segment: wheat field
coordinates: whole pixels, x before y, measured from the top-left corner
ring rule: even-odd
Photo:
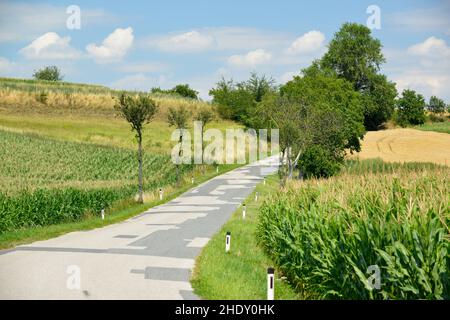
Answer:
[[[422,131],[414,129],[392,129],[388,130],[367,132],[362,143],[362,147],[361,152],[348,156],[352,159],[357,158],[361,159],[380,158],[387,162],[428,162],[445,165],[450,165],[450,134],[428,131]]]

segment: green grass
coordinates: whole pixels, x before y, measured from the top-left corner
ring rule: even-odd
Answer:
[[[247,207],[246,220],[242,219],[242,208],[238,209],[231,218],[209,242],[202,251],[201,255],[197,259],[191,282],[195,293],[205,299],[266,299],[267,267],[274,265],[257,243],[255,234],[257,225],[257,211],[262,202],[273,192],[278,188],[278,180],[276,176],[272,176],[267,179],[267,185],[259,184],[255,191],[259,192],[259,198],[256,204],[254,200],[254,193],[245,200]],[[277,272],[275,284],[275,299],[295,299],[299,298],[286,281],[280,279],[281,274]],[[225,236],[227,231],[231,231],[231,249],[229,253],[225,253]]]
[[[446,121],[444,122],[438,122],[426,123],[422,125],[415,126],[414,128],[417,129],[425,131],[432,131],[450,134],[450,121]]]
[[[109,146],[115,146],[127,149],[136,150],[136,142],[133,134],[130,129],[130,125],[123,119],[112,117],[101,117],[97,115],[89,117],[82,115],[67,116],[67,114],[55,115],[46,113],[42,114],[25,113],[20,115],[12,114],[1,114],[0,119],[0,129],[21,133],[33,133],[59,140],[67,141],[91,143]],[[143,145],[146,151],[164,154],[170,154],[170,151],[175,142],[171,141],[171,134],[173,130],[165,121],[157,120],[147,124],[144,128]],[[215,128],[225,132],[225,129],[230,128],[242,127],[231,121],[222,120],[218,122],[209,123],[206,128]]]
[[[0,161],[2,165],[0,169],[0,192],[10,194],[20,190],[33,190],[37,188],[58,188],[71,187],[91,189],[105,187],[126,187],[133,184],[137,181],[137,161],[136,152],[115,147],[100,146],[94,144],[60,141],[31,134],[22,134],[0,130],[0,139],[2,146],[0,153]],[[173,182],[175,178],[173,165],[169,156],[147,152],[144,156],[144,169],[146,187],[150,188]]]
[[[0,249],[6,249],[14,247],[18,245],[30,243],[36,241],[49,239],[69,232],[78,231],[89,230],[120,222],[141,213],[150,208],[167,202],[175,198],[183,193],[216,176],[239,167],[239,165],[220,165],[218,174],[212,166],[206,168],[205,171],[198,170],[194,173],[195,181],[193,185],[190,179],[183,180],[182,184],[172,188],[168,188],[169,191],[164,193],[164,198],[162,201],[158,199],[139,204],[131,200],[124,200],[113,204],[113,206],[105,211],[105,220],[102,220],[99,213],[92,213],[85,216],[83,220],[72,222],[46,226],[38,226],[3,232],[0,232]]]

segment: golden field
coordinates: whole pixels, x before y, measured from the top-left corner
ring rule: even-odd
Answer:
[[[416,130],[416,129],[403,128],[401,129],[392,129],[380,131],[373,131],[367,132],[362,143],[362,147],[361,152],[348,156],[352,159],[358,158],[361,159],[380,158],[387,162],[428,162],[445,165],[450,165],[450,135],[446,133]]]

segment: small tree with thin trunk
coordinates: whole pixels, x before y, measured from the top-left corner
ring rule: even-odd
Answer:
[[[203,138],[205,126],[214,119],[214,113],[210,110],[206,109],[202,109],[196,114],[195,119],[196,120],[201,122],[201,133],[202,153],[202,164],[204,160],[203,156],[204,150]]]
[[[171,107],[168,110],[167,119],[169,126],[173,126],[179,130],[179,141],[180,145],[179,154],[179,158],[181,159],[183,155],[182,145],[184,129],[186,130],[189,117],[189,111],[181,105],[178,109]],[[180,179],[179,168],[179,164],[176,165],[177,182],[178,184]]]
[[[120,94],[119,103],[115,107],[119,114],[130,123],[132,131],[135,132],[138,145],[138,183],[139,195],[138,202],[143,204],[143,175],[142,168],[143,160],[142,137],[144,124],[145,124],[151,121],[155,115],[158,109],[158,105],[151,99],[147,96],[141,95],[134,97],[124,94]]]

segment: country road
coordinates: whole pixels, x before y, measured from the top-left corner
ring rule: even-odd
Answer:
[[[119,223],[88,231],[74,232],[52,239],[20,246],[10,250],[0,251],[0,299],[196,299],[189,281],[195,258],[211,237],[227,220],[265,175],[274,172],[273,157],[234,170],[214,178],[187,192],[166,204],[155,207],[135,217]]]

